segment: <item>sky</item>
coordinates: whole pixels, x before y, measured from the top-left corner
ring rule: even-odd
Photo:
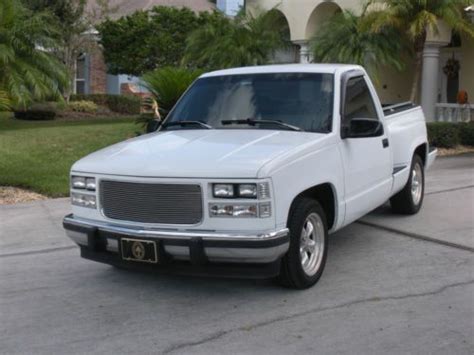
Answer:
[[[244,0],[217,0],[217,7],[222,11],[228,15],[235,15],[244,4]]]

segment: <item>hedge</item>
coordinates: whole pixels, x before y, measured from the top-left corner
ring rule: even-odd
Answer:
[[[474,122],[462,123],[440,122],[431,122],[427,124],[428,136],[430,144],[433,146],[441,148],[453,148],[460,144],[470,146],[474,146]]]
[[[54,120],[56,116],[58,108],[57,103],[53,102],[45,102],[43,103],[35,103],[31,105],[28,109],[24,110],[18,110],[14,112],[14,118],[22,120],[37,120],[35,121],[44,120]]]
[[[460,142],[462,145],[473,146],[474,146],[474,122],[469,122],[471,123],[460,123],[458,124],[459,128],[459,132]]]
[[[56,112],[55,111],[47,110],[26,110],[24,111],[15,111],[13,116],[17,119],[24,120],[54,120],[56,116]]]
[[[104,106],[108,107],[111,111],[124,114],[139,114],[141,105],[141,98],[136,96],[130,95],[120,95],[98,94],[77,94],[70,97],[70,101],[91,101],[98,105]]]

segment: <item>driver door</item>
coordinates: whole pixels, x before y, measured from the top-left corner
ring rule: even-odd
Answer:
[[[386,129],[381,129],[376,132],[370,133],[362,137],[341,136],[340,148],[345,174],[345,203],[346,207],[345,224],[350,223],[366,214],[386,201],[390,195],[392,184],[392,161]],[[383,115],[383,111],[378,112],[372,96],[374,89],[368,83],[363,73],[356,72],[342,78],[341,97],[341,127],[351,127],[351,119],[367,119],[380,120]]]

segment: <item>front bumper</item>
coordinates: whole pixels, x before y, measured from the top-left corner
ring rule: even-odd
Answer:
[[[114,260],[121,262],[120,239],[124,237],[157,241],[164,260],[188,261],[195,265],[202,265],[208,263],[230,263],[267,264],[278,261],[286,252],[289,246],[289,230],[285,229],[256,234],[226,233],[148,229],[117,225],[98,221],[94,221],[78,218],[71,214],[66,216],[62,222],[68,236],[81,247],[83,257],[112,264]]]

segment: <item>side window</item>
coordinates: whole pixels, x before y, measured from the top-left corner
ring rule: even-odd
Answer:
[[[347,84],[344,107],[344,120],[349,120],[353,118],[367,118],[378,119],[378,117],[373,99],[364,77],[360,76],[361,77],[355,77],[348,80]]]

